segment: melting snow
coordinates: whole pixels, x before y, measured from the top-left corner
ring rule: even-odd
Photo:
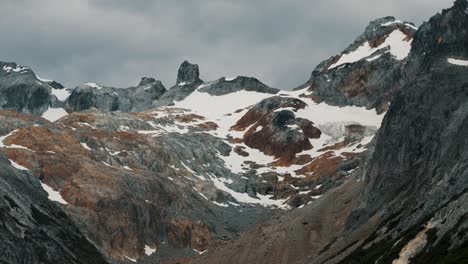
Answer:
[[[227,82],[235,80],[237,77],[232,77],[234,78],[230,77],[232,78],[225,78],[225,81],[229,81]]]
[[[20,165],[13,161],[14,160],[9,159],[10,162],[13,167],[19,170],[29,171],[29,169],[25,167]]]
[[[49,82],[53,82],[53,81],[48,79],[42,78],[37,75],[36,76],[36,77],[39,81],[49,83]]]
[[[351,52],[346,54],[342,54],[339,60],[335,63],[331,65],[328,69],[331,69],[344,64],[349,63],[353,63],[358,61],[371,55],[378,50],[388,46],[390,46],[390,52],[397,60],[401,60],[407,57],[410,51],[411,47],[411,41],[406,41],[407,36],[399,30],[395,30],[389,34],[384,43],[379,46],[373,49],[368,42],[364,43],[355,50]]]
[[[152,248],[147,245],[145,245],[144,251],[145,249],[145,254],[149,256],[156,252],[156,248]]]
[[[382,55],[383,54],[378,54],[378,55],[368,58],[367,61],[371,62],[381,57]]]
[[[102,161],[103,164],[109,167],[114,167],[104,161]]]
[[[95,83],[89,82],[87,83],[85,83],[85,85],[92,88],[100,89],[103,87]]]
[[[215,201],[211,201],[212,203],[218,206],[223,207],[229,207],[229,205],[224,203],[219,203]]]
[[[207,250],[201,251],[194,249],[193,250],[199,254],[200,255],[201,255],[207,252]]]
[[[252,204],[258,204],[264,206],[275,206],[281,208],[288,208],[288,204],[284,204],[287,199],[272,200],[273,195],[262,195],[257,192],[257,198],[250,197],[247,193],[240,193],[233,190],[228,187],[221,181],[215,177],[210,177],[216,188],[229,194],[235,199],[239,202],[243,203]]]
[[[51,91],[52,94],[56,96],[58,100],[63,102],[70,96],[71,92],[69,90],[65,89],[58,89],[52,88]]]
[[[85,148],[87,150],[91,151],[92,149],[86,144],[88,143],[80,143],[84,149]]]
[[[7,65],[3,66],[3,70],[9,73],[12,71],[15,72],[20,72],[28,69],[27,67],[23,67],[19,65],[16,66],[16,68],[10,67],[12,66],[5,66]]]
[[[129,257],[127,256],[124,257],[127,258],[129,260],[133,262],[137,262],[137,260]]]
[[[460,66],[468,66],[468,60],[461,60],[452,58],[448,58],[448,62],[451,64],[457,65]]]
[[[81,126],[85,126],[89,127],[93,129],[95,129],[97,128],[93,126],[88,123],[81,122],[77,122],[77,124]]]
[[[49,120],[50,122],[54,122],[59,119],[63,117],[68,115],[68,113],[62,108],[50,108],[50,107],[43,113],[42,118]]]
[[[12,135],[18,131],[19,130],[15,130],[13,131],[12,131],[6,135],[5,136],[1,136],[0,139],[0,147],[7,148],[7,146],[3,144],[5,143],[3,142],[4,140]]]
[[[13,144],[6,146],[3,141],[7,138],[9,137],[18,131],[19,130],[14,130],[8,134],[0,137],[0,147],[5,148],[11,148],[24,149],[32,152],[36,152],[26,147],[19,145]]]
[[[230,133],[230,127],[236,123],[245,113],[233,113],[237,110],[246,108],[257,103],[263,99],[273,96],[274,95],[243,90],[225,95],[221,96],[216,96],[196,90],[190,95],[182,101],[176,102],[174,107],[179,108],[190,109],[195,113],[205,117],[210,121],[216,122],[219,127],[215,132],[223,137]],[[225,114],[231,114],[228,116]]]
[[[57,191],[55,191],[49,186],[44,183],[41,182],[41,185],[44,190],[48,193],[48,196],[49,200],[58,202],[62,204],[68,204],[62,197],[60,193]]]
[[[406,23],[399,20],[394,20],[396,21],[391,21],[380,25],[385,27],[393,24],[403,24],[408,27],[410,27],[416,30],[419,28],[409,23]]]

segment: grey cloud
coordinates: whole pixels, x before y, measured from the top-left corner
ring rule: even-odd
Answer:
[[[2,36],[0,43],[0,60],[13,61],[33,67],[42,77],[53,78],[71,87],[83,82],[93,81],[108,85],[124,87],[136,84],[141,76],[151,76],[162,80],[167,87],[175,83],[177,68],[184,58],[199,64],[203,79],[209,80],[224,76],[250,75],[258,78],[272,86],[283,88],[292,88],[304,82],[316,64],[342,50],[362,32],[369,21],[382,16],[390,15],[419,24],[437,12],[452,5],[452,0],[415,0],[410,2],[402,0],[389,1],[373,0],[336,0],[320,1],[300,0],[288,1],[280,0],[200,1],[104,0],[3,0],[0,21],[0,32]]]

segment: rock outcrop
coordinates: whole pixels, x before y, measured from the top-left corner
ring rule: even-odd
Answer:
[[[176,85],[170,88],[158,101],[154,102],[154,107],[159,106],[172,105],[176,101],[181,101],[193,92],[197,87],[203,83],[203,82],[200,78],[199,68],[197,64],[192,64],[185,60],[180,66],[178,72],[177,78]]]
[[[393,17],[384,17],[373,21],[369,24],[364,33],[357,38],[353,43],[340,54],[320,63],[311,74],[311,78],[303,85],[299,89],[307,87],[309,91],[313,91],[313,99],[318,102],[325,102],[332,105],[344,106],[349,105],[364,106],[368,108],[375,108],[380,113],[385,112],[389,103],[402,86],[402,71],[416,28],[412,23],[398,21]]]
[[[0,246],[0,262],[5,263],[63,263],[84,264],[91,263],[102,264],[109,263],[92,243],[88,240],[64,211],[56,204],[47,199],[48,194],[42,189],[40,180],[31,176],[29,172],[17,170],[4,155],[0,153],[0,238],[2,242]]]
[[[251,77],[240,76],[231,79],[221,78],[216,81],[207,84],[203,87],[198,90],[201,92],[206,92],[212,95],[218,96],[240,91],[242,90],[247,91],[253,91],[263,93],[276,94],[281,90],[274,88],[272,88],[264,84],[255,78]]]
[[[143,77],[137,87],[126,88],[103,87],[93,83],[88,83],[77,87],[72,91],[65,104],[67,109],[70,111],[82,111],[94,108],[104,112],[118,111],[127,112],[133,112],[146,110],[151,108],[154,101],[161,97],[166,91],[166,89],[160,81],[153,78]]]
[[[63,89],[62,85],[54,81],[43,80],[36,76],[34,72],[30,68],[13,63],[0,62],[0,109],[11,109],[21,113],[37,115],[41,115],[50,107],[60,106],[61,102],[53,95],[51,93],[52,89]]]

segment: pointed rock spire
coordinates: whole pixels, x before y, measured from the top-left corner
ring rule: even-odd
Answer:
[[[180,65],[178,72],[176,85],[177,84],[184,83],[190,84],[199,83],[203,82],[199,79],[199,68],[197,64],[192,64],[186,60]]]

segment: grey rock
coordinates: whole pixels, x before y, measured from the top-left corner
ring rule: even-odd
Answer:
[[[183,100],[193,92],[197,87],[204,82],[199,78],[199,68],[197,64],[192,64],[185,60],[180,66],[178,72],[177,78],[176,85],[172,87],[163,95],[157,100],[153,102],[153,106],[156,107],[168,105],[173,105],[174,102]]]
[[[178,72],[176,84],[177,85],[181,83],[190,83],[188,84],[196,83],[200,83],[201,81],[199,77],[199,68],[197,64],[192,64],[185,60],[180,66],[178,70]]]
[[[301,89],[309,87],[307,91],[313,91],[313,97],[316,102],[325,102],[332,105],[342,106],[351,105],[365,107],[369,109],[375,108],[378,113],[386,112],[388,104],[403,85],[402,70],[406,60],[400,61],[394,58],[389,52],[388,47],[383,47],[377,50],[371,55],[353,63],[349,63],[329,69],[330,65],[336,62],[343,55],[354,51],[365,42],[369,42],[373,46],[378,46],[389,34],[395,30],[399,30],[407,35],[408,41],[413,37],[415,30],[412,24],[407,22],[401,23],[397,23],[394,17],[384,17],[371,22],[360,36],[339,55],[333,57],[320,63],[313,71],[310,78],[307,82],[296,89]],[[392,23],[385,26],[381,25],[386,23]],[[366,60],[372,57],[376,59],[370,60]]]
[[[0,263],[29,263],[33,264],[46,263],[71,263],[75,264],[100,263],[109,263],[94,245],[83,235],[65,212],[56,204],[47,199],[47,194],[42,188],[38,179],[32,176],[27,172],[18,171],[10,165],[8,160],[4,155],[0,153],[0,226],[0,238],[2,242],[0,246]]]
[[[227,80],[223,77],[216,81],[211,83],[205,84],[204,87],[200,88],[200,92],[206,92],[212,95],[218,96],[240,91],[242,90],[249,91],[253,91],[262,93],[277,94],[280,90],[275,88],[271,88],[259,81],[258,79],[251,77],[239,76],[231,80]]]
[[[91,108],[95,108],[105,112],[116,111],[129,112],[142,111],[152,108],[152,103],[164,94],[166,90],[162,83],[157,79],[144,77],[142,79],[137,87],[122,88],[106,87],[96,88],[85,84],[75,88],[65,103],[68,110],[73,111],[83,111]]]
[[[35,74],[30,68],[19,65],[15,63],[10,63],[0,62],[0,109],[11,109],[21,113],[40,115],[48,109],[55,97],[51,95],[51,86],[47,83],[38,80]]]

